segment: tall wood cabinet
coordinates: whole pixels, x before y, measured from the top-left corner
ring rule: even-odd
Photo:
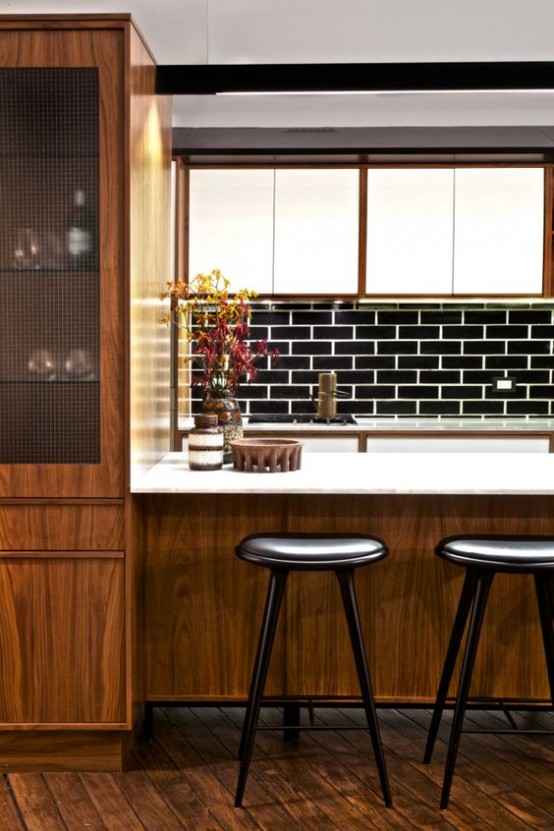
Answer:
[[[121,769],[141,692],[139,649],[135,648],[140,547],[135,507],[129,494],[130,467],[143,464],[145,455],[169,448],[167,432],[159,426],[167,402],[155,390],[165,382],[158,370],[168,350],[162,334],[157,348],[140,348],[145,316],[156,317],[155,300],[168,273],[168,227],[171,101],[154,95],[155,64],[129,15],[59,16],[0,16],[0,431],[0,760],[4,769]]]

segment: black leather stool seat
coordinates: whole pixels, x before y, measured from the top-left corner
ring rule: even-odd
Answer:
[[[354,584],[354,572],[358,567],[379,561],[387,556],[389,550],[381,540],[361,534],[266,534],[260,533],[243,538],[235,548],[236,555],[247,562],[270,569],[270,578],[254,664],[238,756],[241,762],[235,797],[235,807],[241,807],[252,753],[255,733],[280,610],[288,576],[291,571],[333,571],[338,581],[347,623],[378,774],[385,804],[391,807],[392,801],[372,691]],[[303,730],[316,729],[304,725]]]
[[[444,539],[435,547],[436,555],[467,570],[445,658],[428,735],[423,762],[428,763],[431,759],[450,685],[468,620],[467,634],[458,686],[445,766],[440,807],[445,809],[448,805],[455,765],[479,639],[490,589],[496,573],[528,574],[533,576],[552,704],[554,701],[554,538],[531,536],[463,535]]]
[[[313,570],[349,568],[361,566],[384,558],[388,552],[382,541],[373,537],[348,534],[334,535],[308,535],[283,534],[281,535],[252,535],[242,540],[236,547],[237,556],[251,563],[272,568],[284,567],[289,570]]]
[[[554,539],[537,537],[490,537],[458,536],[443,540],[436,548],[437,555],[445,559],[463,566],[489,567],[496,571],[523,572],[535,571],[539,569],[554,569]]]

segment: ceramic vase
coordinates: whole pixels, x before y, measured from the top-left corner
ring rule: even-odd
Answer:
[[[203,413],[215,413],[218,418],[218,424],[223,432],[223,464],[232,463],[232,457],[231,442],[243,437],[243,426],[241,410],[239,403],[230,391],[223,391],[216,393],[210,391],[205,394],[203,401]]]

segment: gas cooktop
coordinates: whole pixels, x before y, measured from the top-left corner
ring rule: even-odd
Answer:
[[[250,415],[248,418],[250,424],[258,423],[279,424],[326,424],[340,425],[357,424],[355,417],[351,414],[339,415],[332,419],[324,419],[313,413],[301,413],[297,414],[272,414]]]

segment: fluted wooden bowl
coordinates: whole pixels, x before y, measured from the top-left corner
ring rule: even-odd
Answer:
[[[248,472],[286,472],[299,470],[301,466],[301,458],[303,442],[293,439],[265,438],[246,438],[231,442],[233,465],[236,470]]]

